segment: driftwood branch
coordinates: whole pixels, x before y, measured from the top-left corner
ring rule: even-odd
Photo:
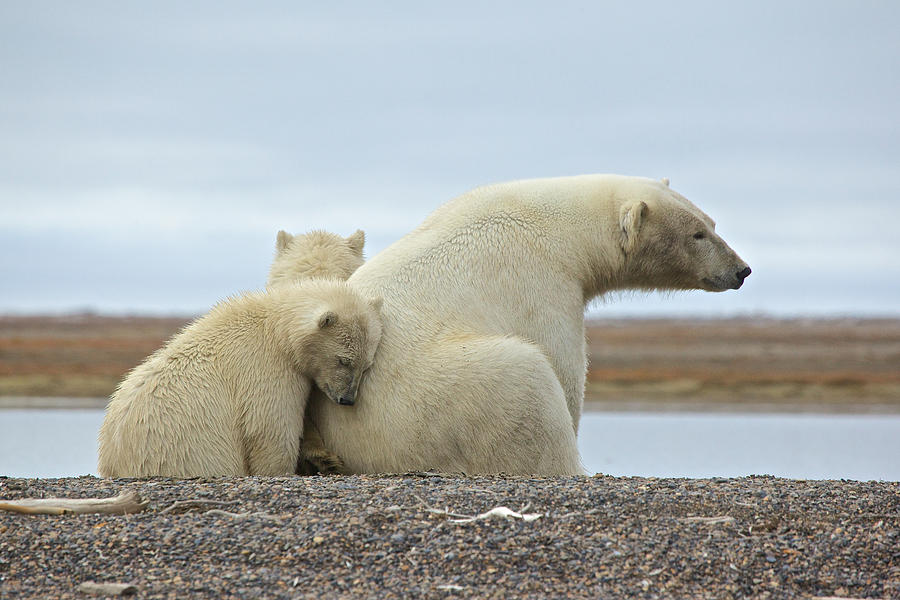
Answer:
[[[424,509],[429,513],[451,517],[450,523],[465,523],[494,518],[513,518],[520,519],[526,522],[533,521],[543,516],[543,513],[520,513],[503,506],[499,506],[484,513],[473,516],[450,512],[449,510],[444,510],[428,508]]]
[[[498,506],[488,511],[475,516],[453,519],[450,521],[454,523],[466,523],[481,520],[495,518],[511,518],[520,519],[526,522],[535,521],[544,515],[541,513],[520,513],[503,506]]]
[[[690,523],[717,524],[734,523],[736,518],[729,516],[715,516],[711,517],[693,516],[691,517],[686,517],[678,520],[683,522]]]
[[[109,583],[84,582],[77,587],[80,592],[98,595],[133,595],[137,593],[137,587],[131,584]]]
[[[97,498],[75,499],[59,498],[25,499],[13,501],[0,501],[0,510],[4,510],[26,514],[48,514],[52,515],[73,514],[127,514],[139,512],[145,509],[148,505],[148,501],[143,501],[137,492],[128,490],[115,497],[109,498]]]
[[[207,515],[215,515],[229,517],[236,520],[240,520],[252,517],[256,517],[268,520],[277,521],[281,521],[281,517],[271,514],[263,512],[253,512],[235,513],[218,509],[211,509],[204,512]]]
[[[205,512],[210,510],[208,506],[231,506],[239,503],[239,500],[227,501],[200,499],[191,499],[187,500],[175,501],[172,505],[160,511],[160,514],[173,513],[180,513],[187,512],[194,509],[206,509]]]
[[[429,513],[444,516],[461,519],[466,519],[471,518],[471,515],[467,515],[458,513],[451,512],[447,509],[442,509],[426,508],[425,511]]]
[[[852,597],[838,596],[813,596],[810,600],[860,600],[862,599]]]

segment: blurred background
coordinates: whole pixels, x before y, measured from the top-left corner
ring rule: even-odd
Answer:
[[[754,273],[740,293],[626,297],[594,308],[595,315],[774,315],[897,315],[900,310],[900,48],[900,5],[892,2],[476,2],[429,3],[163,2],[47,2],[0,4],[0,311],[10,313],[93,311],[106,313],[195,314],[236,290],[262,287],[278,229],[326,228],[345,235],[360,227],[368,233],[368,257],[416,226],[434,207],[480,184],[514,179],[605,172],[664,178],[713,217],[723,237],[752,265]]]
[[[369,258],[402,236],[440,204],[478,185],[507,180],[604,172],[664,178],[717,221],[719,232],[754,270],[739,292],[616,295],[589,307],[587,409],[579,440],[589,470],[618,474],[701,476],[770,473],[793,477],[900,478],[900,133],[900,3],[872,1],[636,2],[201,2],[2,2],[0,10],[0,409],[0,474],[65,475],[93,470],[96,433],[107,397],[121,377],[189,319],[236,291],[263,287],[278,229],[300,232],[319,227],[345,235],[364,228]],[[35,407],[84,407],[77,426],[74,411],[35,411]]]

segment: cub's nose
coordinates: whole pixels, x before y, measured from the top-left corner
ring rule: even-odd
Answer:
[[[736,273],[737,280],[738,279],[741,283],[748,276],[750,275],[752,271],[751,270],[749,266]]]
[[[338,401],[338,405],[350,406],[354,405],[355,401],[353,397],[345,395],[346,396],[341,396]]]

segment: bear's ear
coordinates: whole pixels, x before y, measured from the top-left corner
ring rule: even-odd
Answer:
[[[368,300],[369,304],[375,312],[380,312],[383,305],[383,298],[380,296]]]
[[[277,234],[276,241],[276,252],[279,254],[285,250],[292,240],[293,236],[283,230],[279,230]]]
[[[365,234],[363,230],[358,229],[358,230],[346,238],[347,243],[351,250],[359,256],[362,257],[363,249],[365,242]]]
[[[320,329],[324,329],[333,325],[337,320],[337,314],[329,310],[321,314],[318,320],[318,326]]]
[[[642,222],[646,217],[649,210],[648,205],[642,201],[627,202],[621,207],[620,214],[621,240],[621,245],[626,254],[631,252],[635,249],[638,234],[641,228]]]
[[[664,176],[661,180],[662,183],[667,187],[671,186],[670,185],[670,181],[669,178],[665,177]]]

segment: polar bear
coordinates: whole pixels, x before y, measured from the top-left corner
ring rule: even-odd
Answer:
[[[714,221],[663,181],[615,175],[587,175],[503,183],[475,189],[437,208],[419,227],[367,261],[347,281],[364,295],[382,296],[384,334],[371,371],[361,386],[357,405],[345,411],[314,392],[308,415],[320,431],[327,447],[342,457],[347,472],[397,472],[432,469],[445,472],[568,475],[583,473],[576,441],[583,400],[586,366],[584,308],[590,300],[614,290],[723,290],[740,288],[751,269],[716,233]]]
[[[313,230],[303,234],[292,235],[282,230],[276,234],[276,254],[269,271],[267,289],[312,278],[326,278],[344,281],[364,262],[363,253],[365,234],[362,230],[357,230],[347,238],[322,230]],[[300,445],[300,455],[297,462],[297,473],[307,475],[319,473],[338,473],[343,466],[340,457],[326,448],[317,429],[310,421],[306,419]]]
[[[297,284],[280,286],[267,292],[246,293],[219,303],[211,312],[190,324],[153,355],[129,373],[111,397],[99,435],[99,473],[106,477],[138,477],[155,476],[192,477],[294,474],[306,406],[313,380],[335,404],[352,404],[364,372],[371,366],[381,335],[380,300],[366,301],[343,281],[311,280]]]
[[[276,234],[276,255],[270,268],[267,284],[268,287],[310,278],[333,278],[345,281],[363,262],[363,247],[365,243],[365,235],[362,230],[358,230],[346,238],[321,230],[315,230],[299,235],[292,235],[282,230]]]

